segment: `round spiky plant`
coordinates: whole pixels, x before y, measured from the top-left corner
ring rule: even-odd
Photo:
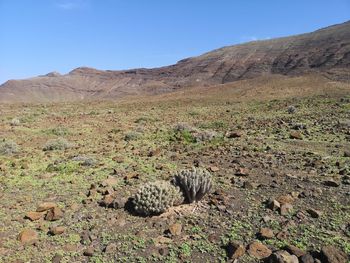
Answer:
[[[156,181],[145,185],[140,188],[134,197],[133,202],[134,209],[136,213],[147,216],[150,215],[160,214],[164,212],[172,206],[182,203],[183,199],[182,193],[179,188],[173,185],[168,182],[160,181]]]
[[[190,203],[201,200],[211,189],[212,185],[212,176],[207,170],[199,168],[194,168],[193,168],[180,171],[175,173],[173,180],[172,179],[173,184],[180,187],[187,201]]]

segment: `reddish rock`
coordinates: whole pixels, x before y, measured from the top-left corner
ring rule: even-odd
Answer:
[[[282,205],[281,204],[280,210],[280,214],[283,215],[287,215],[291,213],[293,209],[293,206],[291,204],[287,203]]]
[[[276,236],[276,238],[280,240],[284,240],[288,239],[289,233],[287,231],[283,230],[279,232]]]
[[[249,173],[248,169],[244,168],[239,168],[237,172],[236,171],[235,175],[240,176],[248,176],[249,174]]]
[[[229,259],[237,259],[245,254],[246,250],[244,245],[240,243],[238,243],[230,242],[227,247],[227,254]]]
[[[277,200],[271,199],[267,202],[267,207],[272,210],[274,211],[280,209],[281,205]]]
[[[57,227],[52,227],[49,232],[49,234],[54,235],[59,235],[64,233],[66,229],[65,227],[61,226],[55,226]]]
[[[182,225],[177,223],[170,225],[168,230],[171,235],[176,236],[180,235],[182,231]]]
[[[292,131],[290,134],[290,138],[293,139],[295,139],[302,140],[303,138],[302,134],[298,131]]]
[[[269,258],[267,262],[270,263],[299,263],[299,262],[298,258],[294,255],[290,255],[287,251],[280,250],[275,252],[274,252]]]
[[[272,253],[272,252],[268,247],[261,243],[256,241],[254,241],[249,245],[248,252],[249,255],[258,259],[263,259],[269,257]]]
[[[101,199],[100,205],[104,207],[112,207],[113,205],[114,200],[114,196],[109,194],[107,195],[105,195],[102,200]]]
[[[108,178],[102,182],[102,186],[107,186],[111,187],[116,186],[119,182],[120,181],[116,178],[114,177],[110,177]]]
[[[35,244],[38,240],[38,236],[37,232],[31,229],[25,229],[19,234],[18,239],[23,245],[31,245]]]
[[[36,221],[42,218],[43,218],[44,214],[43,212],[39,212],[32,211],[28,212],[25,216],[26,219],[28,219],[32,221]]]
[[[298,257],[304,256],[306,253],[306,252],[297,247],[292,245],[289,245],[285,247],[285,250],[289,252],[289,253]]]
[[[88,247],[88,248],[84,250],[83,255],[85,256],[92,257],[94,253],[94,248],[92,247]]]
[[[39,204],[39,206],[38,206],[36,211],[39,212],[41,212],[49,210],[55,207],[57,207],[57,204],[52,202],[46,202]]]
[[[277,198],[276,199],[281,205],[288,204],[286,203],[292,204],[294,202],[294,198],[290,195],[282,195]]]
[[[325,263],[347,263],[349,258],[343,251],[341,251],[333,246],[323,246],[321,250],[321,261]]]
[[[61,219],[63,217],[63,213],[61,209],[58,207],[54,207],[48,211],[45,217],[45,220],[50,221],[55,221]]]
[[[227,132],[226,137],[229,138],[238,138],[242,136],[242,133],[239,131],[230,131],[232,132]]]
[[[258,234],[258,236],[262,239],[270,239],[274,237],[274,234],[272,230],[268,228],[261,228]]]
[[[300,262],[301,263],[315,263],[315,261],[312,255],[308,253],[304,255],[299,258]]]

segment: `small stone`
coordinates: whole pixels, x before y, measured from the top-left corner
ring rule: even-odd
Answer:
[[[279,209],[281,206],[280,204],[277,200],[271,199],[267,202],[267,207],[272,210],[274,211]]]
[[[76,252],[81,249],[77,247],[79,246],[76,244],[65,244],[67,245],[63,245],[62,249],[66,252]]]
[[[73,211],[77,211],[79,209],[79,205],[75,203],[73,203],[70,207],[71,210]]]
[[[274,234],[272,230],[268,228],[261,228],[258,234],[258,236],[262,239],[270,239],[274,237]]]
[[[220,240],[220,238],[217,233],[211,233],[210,235],[209,233],[208,240],[209,242],[216,243]]]
[[[208,169],[212,172],[216,172],[220,170],[219,168],[215,166],[212,166]]]
[[[249,174],[249,173],[248,169],[244,168],[240,167],[242,168],[239,168],[237,172],[236,171],[235,175],[240,176],[248,176]]]
[[[243,186],[245,189],[252,190],[256,188],[257,188],[257,184],[247,181],[246,180],[243,184]]]
[[[280,214],[282,215],[286,215],[290,214],[293,209],[293,206],[291,204],[287,203],[282,205],[281,204],[280,210]]]
[[[38,235],[36,231],[29,229],[25,229],[19,234],[18,238],[20,242],[24,245],[31,245],[35,244],[38,240]]]
[[[300,263],[315,263],[315,261],[311,254],[308,253],[300,257]]]
[[[270,216],[267,215],[262,218],[263,222],[267,223],[273,220]]]
[[[345,150],[344,153],[344,157],[350,157],[350,150]]]
[[[54,235],[59,235],[64,233],[66,229],[65,227],[61,226],[58,226],[50,228],[49,234]]]
[[[28,212],[25,216],[26,219],[28,219],[32,221],[36,221],[42,218],[43,218],[44,214],[43,212],[39,212],[32,211]]]
[[[172,239],[169,238],[164,236],[159,236],[153,239],[153,240],[157,247],[158,246],[166,244],[169,244],[173,242]]]
[[[278,233],[277,232],[276,238],[280,240],[287,240],[289,235],[289,233],[287,231],[283,230],[281,231]]]
[[[45,217],[45,220],[50,221],[55,221],[61,219],[63,217],[63,213],[61,209],[58,207],[54,207],[50,209],[47,213]]]
[[[229,259],[237,259],[245,254],[246,250],[244,245],[240,243],[238,243],[230,242],[227,247],[227,254]]]
[[[287,245],[285,248],[285,250],[289,252],[289,253],[298,257],[300,257],[306,254],[306,252],[295,246],[291,245]]]
[[[119,181],[117,178],[113,177],[111,177],[107,178],[107,179],[103,181],[101,185],[103,186],[107,186],[112,187],[118,185]]]
[[[169,253],[169,249],[166,247],[161,247],[158,251],[161,256],[167,256]]]
[[[108,254],[111,254],[116,252],[118,247],[116,243],[110,243],[105,247],[104,252]]]
[[[227,132],[226,135],[227,138],[238,138],[242,136],[242,133],[239,131],[230,131],[232,132]]]
[[[291,139],[295,139],[302,140],[303,138],[302,134],[298,131],[293,131],[291,132],[290,133],[290,137]]]
[[[326,180],[325,182],[324,180],[324,185],[331,187],[339,187],[340,185],[340,183],[332,180]]]
[[[287,251],[281,250],[274,252],[269,258],[267,262],[270,263],[299,263],[299,262],[298,258],[294,255],[290,255]]]
[[[51,262],[54,263],[60,263],[63,257],[63,256],[59,254],[54,254],[56,255],[52,258]]]
[[[346,254],[333,246],[326,246],[322,247],[320,255],[321,261],[325,263],[347,263],[349,258],[348,257]]]
[[[55,207],[57,207],[57,204],[52,202],[46,202],[39,204],[39,206],[38,206],[36,211],[39,212],[41,212],[49,210]]]
[[[88,248],[84,250],[83,255],[85,256],[92,257],[94,253],[94,248],[92,247],[88,247]]]
[[[267,247],[263,244],[259,242],[255,241],[249,245],[248,252],[249,255],[254,257],[258,259],[263,259],[269,257],[272,253],[272,251]]]
[[[123,198],[115,198],[113,202],[113,207],[116,209],[120,209],[124,208],[126,203],[127,203],[127,199]]]
[[[111,207],[114,201],[114,197],[111,195],[105,195],[101,201],[100,200],[100,205],[104,207]]]
[[[294,202],[294,198],[290,195],[282,195],[277,198],[275,199],[282,205],[289,203],[290,204]]]
[[[171,235],[174,236],[179,236],[181,234],[182,230],[182,225],[177,223],[170,225],[168,230]]]
[[[321,212],[315,209],[311,208],[310,208],[308,210],[307,208],[307,212],[311,215],[310,216],[314,218],[319,218],[322,214]]]

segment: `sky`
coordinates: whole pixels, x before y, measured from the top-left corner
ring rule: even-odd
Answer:
[[[184,58],[198,55],[220,47],[256,40],[260,40],[308,32],[324,27],[350,20],[350,0],[204,0],[0,0],[0,84],[9,79],[20,79],[45,74],[55,70],[64,75],[76,67],[85,66],[101,69],[124,69],[144,67],[157,67],[173,64]]]

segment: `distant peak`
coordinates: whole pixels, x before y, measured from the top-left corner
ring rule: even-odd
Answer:
[[[44,76],[49,77],[58,77],[62,75],[58,72],[56,71],[55,71],[48,73]]]
[[[87,67],[79,67],[75,69],[74,69],[68,73],[70,74],[68,75],[83,75],[90,74],[99,73],[102,71],[93,68]]]

